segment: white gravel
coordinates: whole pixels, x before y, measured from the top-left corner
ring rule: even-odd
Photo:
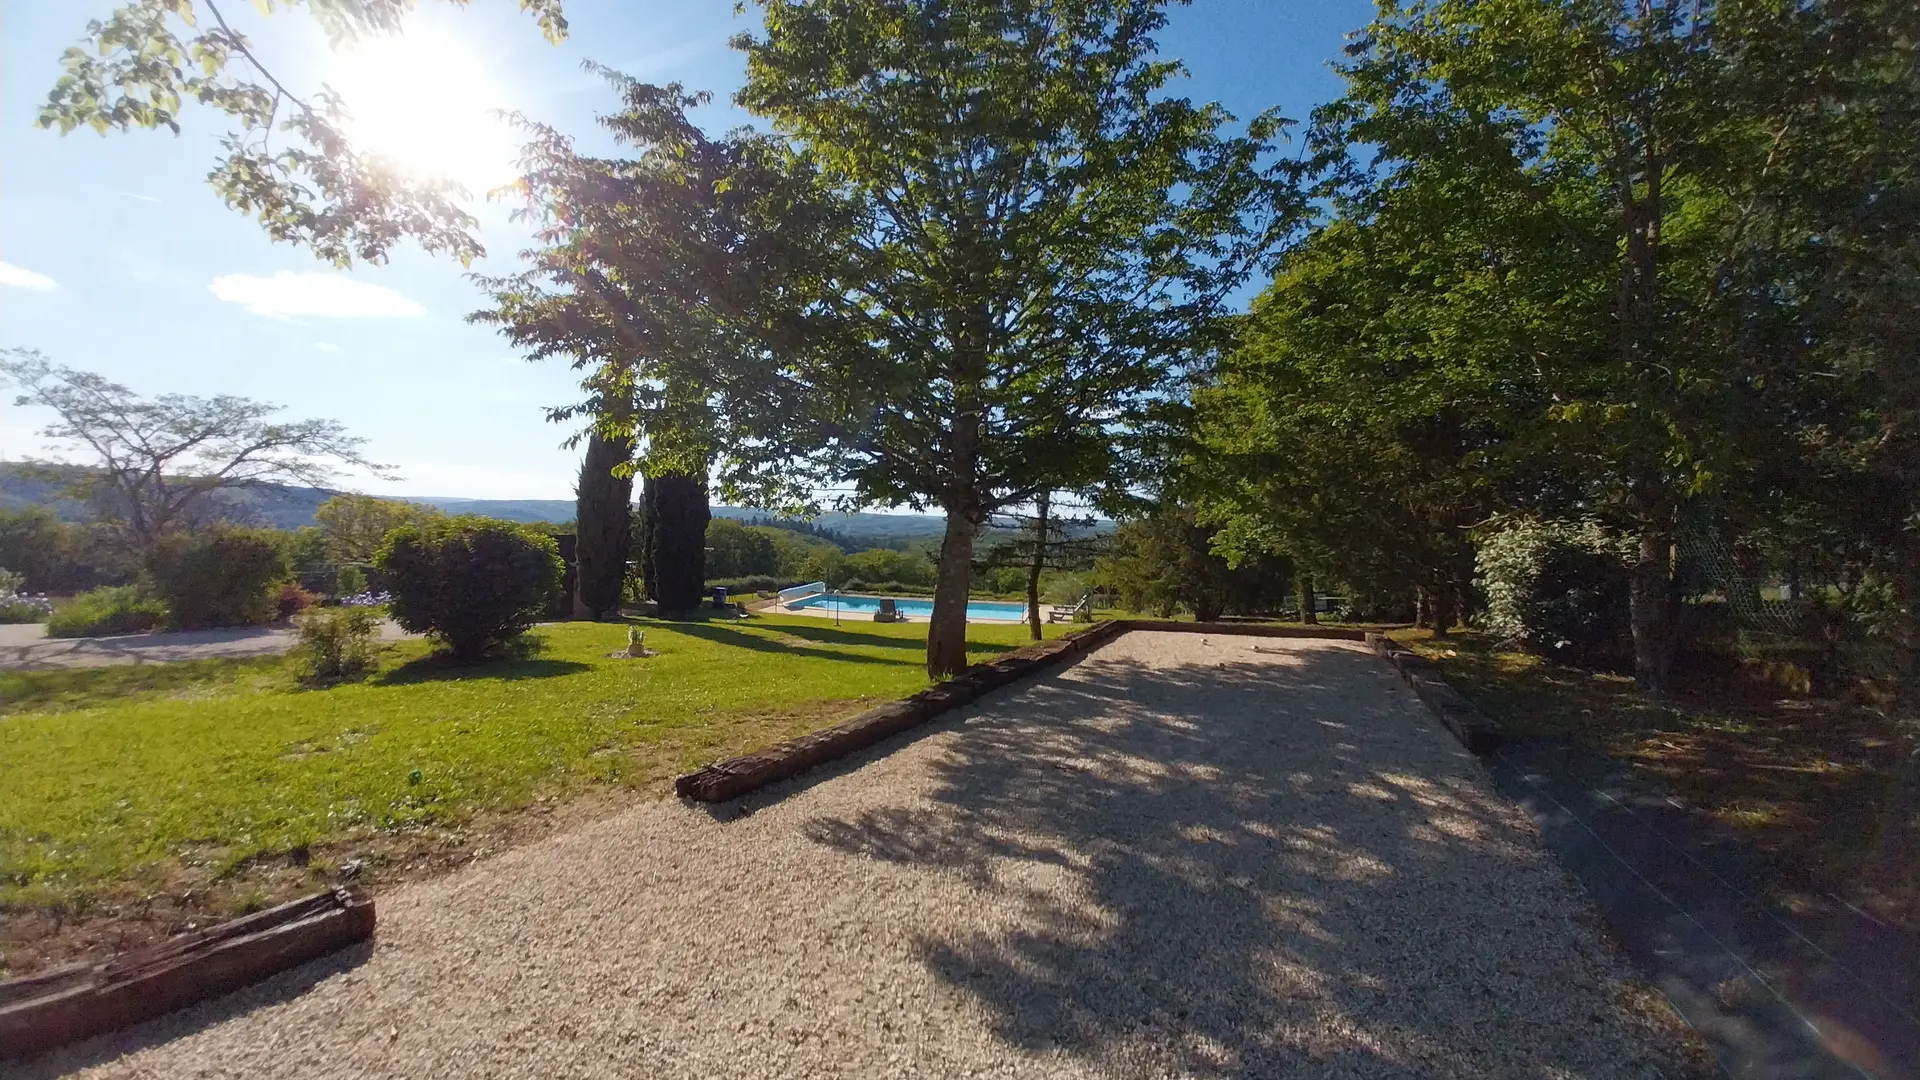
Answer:
[[[29,1064],[26,1075],[302,1077],[1044,1077],[1309,1076],[1608,1077],[1657,1075],[1675,1053],[1670,1032],[1621,1004],[1626,974],[1589,928],[1578,891],[1552,864],[1525,823],[1378,660],[1355,645],[1132,632],[1073,667],[1018,686],[838,770],[749,797],[750,815],[725,822],[703,808],[656,802],[381,898],[379,942],[357,967],[314,965],[231,997]]]

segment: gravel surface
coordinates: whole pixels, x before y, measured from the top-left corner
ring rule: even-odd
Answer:
[[[1530,828],[1382,665],[1359,645],[1133,632],[1072,667],[1018,686],[853,762],[718,810],[656,802],[381,898],[378,945],[281,976],[241,994],[31,1063],[26,1075],[305,1077],[555,1076],[690,1077],[1633,1077],[1657,1075],[1680,1061],[1675,1030],[1629,1005],[1630,979],[1594,933],[1581,896],[1544,854]]]
[[[197,631],[163,632],[91,638],[47,638],[44,624],[13,624],[0,627],[0,670],[46,670],[169,662],[217,658],[242,658],[283,654],[297,645],[297,632],[282,625]],[[413,637],[389,619],[380,622],[380,640],[395,641]]]

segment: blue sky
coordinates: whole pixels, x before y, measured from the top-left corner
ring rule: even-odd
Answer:
[[[346,476],[343,485],[377,494],[569,499],[578,459],[541,410],[573,398],[574,377],[559,364],[529,364],[491,331],[462,321],[483,299],[456,262],[404,249],[388,264],[335,272],[301,249],[271,243],[253,221],[227,209],[203,182],[226,126],[219,115],[189,111],[184,133],[56,134],[33,127],[36,110],[58,73],[58,56],[111,1],[0,0],[0,346],[36,347],[59,363],[100,372],[141,392],[232,393],[285,404],[288,416],[337,418],[366,440],[370,457],[397,466],[398,482]],[[651,81],[677,80],[717,95],[701,122],[720,130],[748,120],[725,102],[743,78],[743,61],[725,42],[752,23],[734,15],[734,0],[567,0],[572,37],[550,47],[510,0],[476,0],[464,10],[426,0],[401,44],[377,44],[358,55],[334,55],[306,17],[295,12],[264,19],[243,0],[224,7],[284,79],[304,88],[325,80],[346,91],[373,138],[424,163],[449,161],[474,187],[504,180],[511,142],[484,118],[488,107],[509,107],[593,141],[593,117],[613,99],[579,64],[589,58]],[[1161,51],[1186,62],[1192,74],[1181,93],[1221,103],[1243,118],[1274,105],[1297,119],[1340,90],[1328,63],[1373,10],[1368,0],[1199,0],[1174,12]],[[501,205],[475,198],[488,256],[475,270],[510,272],[527,238]],[[6,399],[0,406],[0,459],[42,454],[35,432],[45,418]]]

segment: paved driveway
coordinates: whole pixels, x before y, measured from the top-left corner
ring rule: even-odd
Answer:
[[[29,1066],[29,1077],[78,1067],[91,1076],[187,1077],[1004,1077],[1645,1077],[1678,1073],[1676,1027],[1640,1005],[1642,992],[1598,937],[1579,889],[1550,861],[1531,826],[1371,654],[1340,642],[1228,639],[1133,632],[1074,665],[990,696],[963,712],[843,765],[716,810],[661,800],[381,897],[378,943]]]

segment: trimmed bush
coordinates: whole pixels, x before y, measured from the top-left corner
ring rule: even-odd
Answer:
[[[378,662],[378,645],[374,637],[380,622],[379,613],[368,608],[316,608],[301,614],[297,620],[299,642],[293,654],[302,681],[312,684],[323,684],[361,678],[373,671]]]
[[[374,562],[390,584],[392,617],[408,630],[427,634],[457,658],[475,659],[517,637],[546,615],[564,570],[553,538],[513,523],[469,515],[400,527],[389,534]]]
[[[166,604],[132,585],[98,589],[80,595],[56,609],[48,619],[47,636],[59,638],[92,637],[139,633],[154,629],[167,620]]]
[[[265,530],[218,528],[204,532],[170,537],[148,558],[148,568],[157,592],[170,609],[170,624],[180,630],[255,625],[274,621],[280,614],[281,586],[293,577],[281,537]]]

